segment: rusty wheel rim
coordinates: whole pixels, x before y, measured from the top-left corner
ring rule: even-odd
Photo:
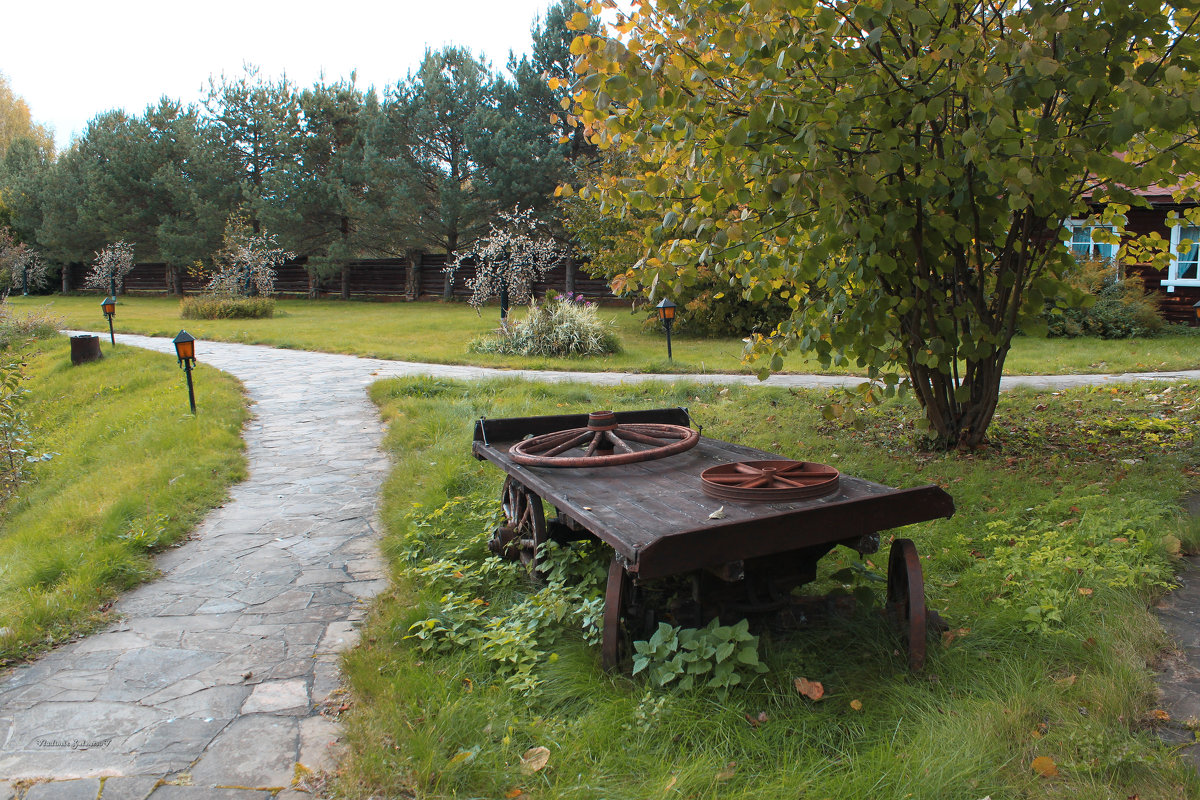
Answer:
[[[706,469],[701,473],[702,489],[706,495],[719,499],[749,502],[788,501],[819,497],[834,493],[839,489],[840,473],[834,467],[813,462],[782,460],[763,460],[724,464]]]
[[[589,413],[589,426],[535,436],[515,444],[508,451],[513,462],[526,466],[555,467],[593,467],[622,465],[655,460],[690,450],[699,442],[700,434],[686,426],[650,423],[618,424],[612,411]]]
[[[926,656],[926,615],[922,569],[915,545],[910,539],[897,539],[893,543],[889,554],[887,611],[898,628],[907,650],[909,670],[916,672],[922,670]]]
[[[506,519],[498,546],[491,548],[505,557],[521,561],[533,575],[537,575],[539,550],[547,538],[544,510],[540,496],[529,490],[510,476],[506,478],[502,491],[501,506]],[[497,538],[498,534],[493,534],[493,539]]]

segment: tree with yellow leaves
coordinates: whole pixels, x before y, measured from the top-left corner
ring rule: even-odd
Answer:
[[[979,446],[994,414],[1005,357],[1018,330],[1033,331],[1046,300],[1063,291],[1062,273],[1073,263],[1059,233],[1065,220],[1089,215],[1089,200],[1110,201],[1109,216],[1141,200],[1130,190],[1153,184],[1191,184],[1200,164],[1194,143],[1200,96],[1194,69],[1200,6],[1195,0],[1124,2],[893,0],[659,0],[637,3],[608,36],[580,35],[572,45],[577,57],[573,111],[599,147],[632,151],[650,169],[610,182],[581,188],[614,215],[650,217],[641,228],[645,256],[627,277],[651,288],[687,285],[704,269],[716,270],[730,291],[752,299],[786,291],[792,314],[753,345],[768,370],[779,370],[790,349],[814,351],[824,364],[856,360],[887,393],[910,386],[922,404],[932,441],[943,447]],[[665,176],[653,167],[672,160],[678,170]]]

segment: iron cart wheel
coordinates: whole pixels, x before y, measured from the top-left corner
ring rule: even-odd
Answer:
[[[502,509],[506,520],[505,524],[495,530],[489,543],[489,549],[498,555],[522,562],[533,576],[537,576],[539,548],[548,538],[543,506],[540,496],[509,476],[504,483],[501,500]]]
[[[915,545],[910,539],[895,539],[890,550],[887,581],[887,614],[898,627],[907,649],[909,669],[915,672],[923,669],[926,655],[926,614],[922,568]]]

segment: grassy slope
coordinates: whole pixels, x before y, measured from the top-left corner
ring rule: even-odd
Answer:
[[[55,454],[51,460],[40,463],[5,513],[0,531],[0,619],[10,633],[0,638],[0,663],[69,637],[103,619],[102,609],[119,593],[154,575],[150,553],[182,539],[207,511],[223,501],[228,486],[245,476],[240,431],[247,414],[239,382],[215,370],[205,370],[196,383],[199,417],[188,414],[187,395],[175,359],[134,348],[105,346],[102,361],[72,367],[66,337],[37,343],[28,355],[29,397],[25,410],[33,432],[32,452]]]
[[[617,329],[625,351],[607,358],[582,360],[525,358],[467,353],[466,343],[496,327],[498,311],[491,307],[481,316],[464,304],[418,303],[385,303],[291,300],[279,301],[277,318],[265,320],[180,320],[177,300],[160,297],[122,297],[115,321],[117,331],[173,337],[182,327],[199,338],[438,363],[531,368],[658,372],[746,372],[740,364],[741,339],[701,339],[674,337],[672,363],[665,360],[665,343],[660,331],[643,332],[640,317],[622,308],[604,309]],[[1122,341],[1017,339],[1005,366],[1007,374],[1084,373],[1191,369],[1200,367],[1200,350],[1194,337],[1171,336],[1155,339]],[[13,298],[9,302],[18,309],[48,306],[71,327],[100,331],[105,325],[97,296]],[[795,354],[785,362],[788,372],[820,372],[817,362]]]
[[[469,387],[430,379],[377,383],[374,394],[391,423],[387,441],[398,467],[385,489],[386,549],[397,568],[396,589],[380,601],[363,646],[347,659],[358,704],[348,724],[352,756],[339,785],[342,796],[588,798],[1017,798],[1171,798],[1200,795],[1195,769],[1176,761],[1150,734],[1155,687],[1148,665],[1164,643],[1145,601],[1169,572],[1164,533],[1181,533],[1178,500],[1194,483],[1200,456],[1195,444],[1200,386],[1005,394],[995,430],[999,450],[959,457],[922,454],[909,446],[914,409],[894,406],[875,412],[863,433],[821,422],[818,393],[689,386],[604,389],[494,383]],[[469,457],[469,426],[473,417],[687,404],[707,434],[837,466],[847,472],[902,487],[932,481],[949,488],[959,508],[955,518],[906,529],[924,555],[928,597],[956,630],[949,642],[934,643],[925,675],[907,675],[890,635],[872,610],[792,635],[768,636],[761,647],[771,673],[722,702],[708,694],[648,694],[644,682],[600,672],[597,651],[567,636],[543,668],[543,693],[532,701],[500,686],[485,663],[467,651],[440,657],[420,653],[402,636],[439,601],[402,564],[415,502],[434,509],[450,496],[494,504],[503,476]],[[538,744],[551,748],[550,766],[532,776],[521,772],[520,755]],[[821,680],[829,694],[818,704],[798,696],[791,683],[798,676]],[[858,558],[842,553],[822,560],[822,589],[832,588],[828,575]],[[439,522],[447,539],[478,536],[453,514]],[[1028,557],[1007,548],[1024,526],[1036,532]],[[1053,758],[1060,776],[1044,779],[1030,768],[1039,755]],[[1030,604],[1047,601],[1062,620],[1031,618]],[[1102,551],[1109,560],[1098,566],[1087,559]],[[487,596],[499,615],[504,598]],[[1020,575],[1026,563],[1042,571]]]

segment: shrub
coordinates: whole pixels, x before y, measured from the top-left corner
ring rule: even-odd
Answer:
[[[501,329],[495,333],[472,342],[470,349],[475,352],[557,357],[578,356],[598,356],[619,352],[621,348],[615,333],[598,317],[595,303],[577,302],[565,295],[540,304],[532,303],[529,312],[524,320]]]
[[[7,303],[3,301],[0,305],[0,351],[20,347],[33,340],[49,338],[58,334],[63,321],[43,311],[32,311],[19,315],[13,313]]]
[[[673,326],[674,332],[701,337],[712,337],[745,336],[752,333],[769,334],[779,322],[787,318],[791,309],[786,300],[776,295],[771,295],[761,300],[747,300],[737,293],[722,292],[712,288],[695,289],[695,295],[677,297],[682,301]],[[652,304],[649,315],[643,324],[644,331],[661,330],[662,324]]]
[[[181,303],[181,316],[185,319],[248,319],[269,318],[274,316],[275,304],[274,299],[263,297],[235,297],[211,295],[202,295],[183,299]]]
[[[1107,260],[1088,260],[1080,263],[1078,271],[1066,278],[1071,288],[1091,299],[1085,307],[1049,308],[1045,315],[1049,337],[1063,337],[1092,336],[1104,339],[1119,339],[1159,335],[1165,324],[1158,311],[1154,297],[1146,293],[1143,279],[1137,276],[1120,278],[1117,267]]]

